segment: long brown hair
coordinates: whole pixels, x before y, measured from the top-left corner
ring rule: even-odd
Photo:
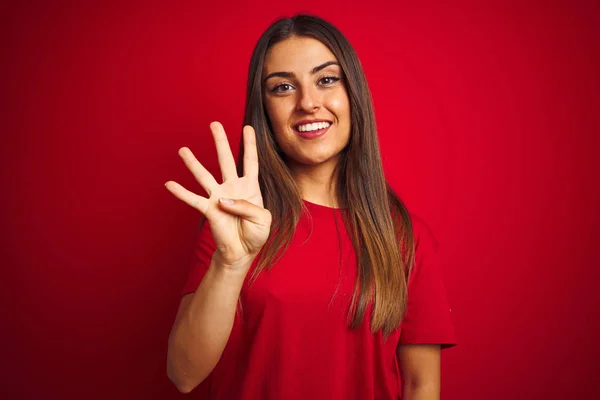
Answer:
[[[265,207],[272,213],[273,220],[269,239],[261,251],[253,275],[253,280],[264,268],[271,269],[288,247],[304,206],[299,190],[284,160],[275,140],[263,102],[263,68],[266,53],[274,44],[293,36],[313,37],[327,46],[341,64],[351,109],[351,133],[349,143],[343,151],[336,169],[336,193],[339,206],[345,209],[344,223],[350,235],[358,259],[358,277],[348,316],[351,328],[359,327],[364,318],[368,305],[373,301],[373,311],[370,323],[372,333],[382,329],[385,338],[399,326],[405,313],[407,300],[407,281],[414,258],[414,241],[409,213],[403,203],[388,184],[384,176],[371,96],[361,64],[352,46],[340,31],[327,21],[311,15],[298,15],[277,20],[261,36],[253,52],[249,67],[244,125],[250,125],[255,129],[259,164],[259,182]],[[240,143],[238,173],[243,173],[243,139]]]

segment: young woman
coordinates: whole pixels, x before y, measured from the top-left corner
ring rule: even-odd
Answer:
[[[245,122],[237,169],[222,125],[214,121],[211,126],[224,182],[218,183],[185,147],[178,153],[209,197],[200,197],[172,181],[166,183],[168,191],[205,215],[196,247],[196,261],[190,273],[169,341],[168,375],[181,392],[199,392],[205,399],[312,399],[438,399],[440,395],[440,350],[456,343],[433,238],[423,223],[411,216],[384,178],[370,93],[359,59],[345,37],[332,24],[313,16],[299,15],[273,23],[261,36],[251,58],[248,79]]]

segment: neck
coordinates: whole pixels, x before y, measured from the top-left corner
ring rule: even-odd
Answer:
[[[337,208],[339,207],[336,194],[336,176],[334,176],[334,170],[337,163],[337,159],[315,166],[291,163],[288,165],[296,183],[299,187],[301,196],[304,200],[317,204],[329,207]]]

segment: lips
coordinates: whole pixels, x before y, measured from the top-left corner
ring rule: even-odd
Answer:
[[[332,122],[328,120],[302,120],[295,124],[293,127],[294,132],[299,136],[306,139],[313,139],[321,136],[325,134],[327,130],[332,126]]]
[[[300,132],[296,131],[296,134],[301,137],[305,139],[314,139],[323,136],[328,130],[331,126],[331,125],[323,129],[313,130],[314,131]]]
[[[328,120],[322,119],[314,119],[312,120],[302,120],[296,123],[293,127],[295,131],[299,131],[299,127],[306,125],[318,123],[327,123],[331,126],[332,122]]]

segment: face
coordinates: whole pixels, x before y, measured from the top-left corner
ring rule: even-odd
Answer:
[[[348,143],[350,135],[350,106],[341,68],[332,52],[322,43],[316,39],[304,37],[292,37],[276,44],[266,54],[263,73],[264,101],[275,138],[281,150],[286,154],[288,167],[326,165],[335,166],[341,152]]]

